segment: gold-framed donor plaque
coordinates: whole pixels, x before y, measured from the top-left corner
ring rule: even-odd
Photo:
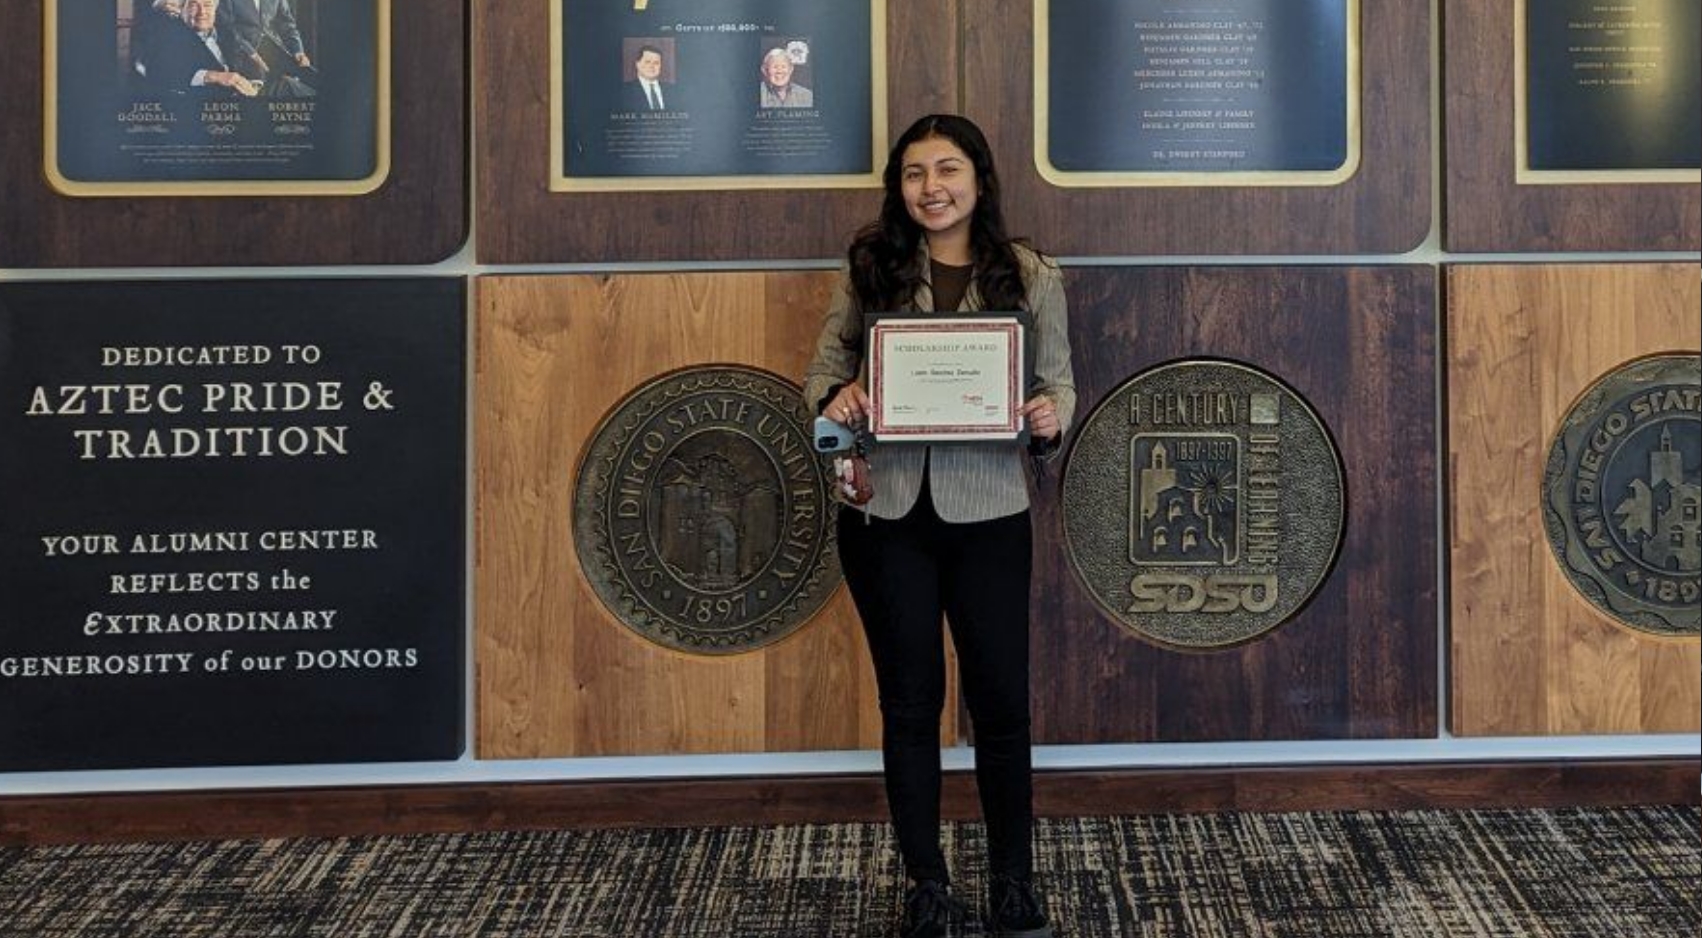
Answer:
[[[1326,427],[1312,407],[1281,379],[1241,362],[1186,358],[1140,372],[1106,396],[1082,424],[1062,481],[1063,532],[1070,564],[1100,610],[1136,635],[1166,647],[1200,652],[1254,641],[1293,617],[1323,582],[1335,562],[1345,527],[1345,490],[1342,460]]]
[[[43,172],[54,191],[66,196],[357,196],[375,192],[389,177],[391,158],[391,0],[52,0],[44,5],[43,106]]]
[[[1444,244],[1449,251],[1470,253],[1646,251],[1695,251],[1702,240],[1701,81],[1702,14],[1692,0],[1442,0],[1442,79]]]
[[[886,0],[802,4],[781,0],[550,0],[550,190],[556,192],[670,191],[768,188],[782,177],[787,188],[876,188],[886,143]]]
[[[1515,0],[1515,59],[1514,80],[1516,179],[1520,185],[1702,183],[1702,4],[1661,0]]]
[[[1702,630],[1702,444],[1702,358],[1692,354],[1663,354],[1633,361],[1606,373],[1583,392],[1564,417],[1551,443],[1542,486],[1545,530],[1554,558],[1571,584],[1595,609],[1622,625],[1658,636],[1695,638]]]
[[[1360,161],[1360,0],[1034,0],[1034,157],[1042,178],[1059,187],[1336,186],[1355,175]]]
[[[791,635],[825,605],[840,583],[826,478],[807,431],[809,417],[796,385],[760,369],[735,364],[690,367],[657,377],[628,394],[607,414],[588,442],[577,471],[573,512],[574,543],[587,579],[608,611],[635,634],[668,648],[691,654],[724,655],[752,651]]]

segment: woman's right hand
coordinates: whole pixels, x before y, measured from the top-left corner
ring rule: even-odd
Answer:
[[[847,426],[853,426],[862,422],[869,412],[870,400],[868,396],[859,384],[854,381],[843,385],[829,402],[822,415]]]

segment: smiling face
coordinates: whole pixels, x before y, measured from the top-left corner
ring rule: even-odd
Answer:
[[[793,66],[788,56],[782,50],[773,50],[765,57],[762,64],[762,72],[767,83],[777,89],[786,86],[789,82],[793,72]]]
[[[980,189],[972,161],[962,149],[946,137],[932,136],[912,143],[904,151],[901,164],[901,191],[908,214],[924,231],[931,247],[936,250],[946,242],[967,244],[970,226]]]
[[[189,0],[183,6],[181,12],[183,21],[198,32],[205,33],[210,31],[214,28],[218,4],[218,0]]]
[[[658,79],[662,71],[663,62],[661,54],[654,50],[646,50],[641,52],[635,62],[635,70],[640,79],[654,81]]]

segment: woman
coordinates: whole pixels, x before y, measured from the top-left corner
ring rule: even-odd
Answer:
[[[990,880],[985,915],[993,935],[1047,938],[1053,934],[1033,887],[1028,622],[1031,540],[1025,454],[1019,444],[908,445],[875,446],[869,455],[875,493],[862,510],[842,508],[838,531],[840,558],[871,649],[880,695],[886,787],[909,887],[901,933],[908,938],[943,935],[956,903],[949,896],[950,877],[939,841],[940,723],[945,683],[941,617],[949,618],[974,732],[977,783],[987,826]],[[894,145],[883,174],[885,194],[879,218],[856,235],[848,251],[847,281],[834,297],[805,380],[805,398],[832,420],[856,426],[866,418],[863,312],[1026,311],[1034,317],[1026,341],[1035,351],[1034,380],[1023,408],[1035,456],[1055,455],[1075,405],[1061,274],[1055,264],[1006,235],[991,152],[979,128],[963,117],[933,114],[914,123]]]

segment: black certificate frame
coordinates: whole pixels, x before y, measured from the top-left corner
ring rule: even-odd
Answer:
[[[1515,185],[1531,185],[1686,184],[1702,183],[1702,169],[1665,168],[1541,169],[1532,166],[1531,93],[1530,0],[1514,0],[1513,23],[1514,58],[1513,79]],[[1690,101],[1692,111],[1702,102]]]
[[[871,313],[864,316],[864,347],[868,350],[870,395],[875,414],[871,414],[869,426],[871,434],[879,443],[949,445],[1017,442],[1026,444],[1030,438],[1029,422],[1018,413],[1025,402],[1034,379],[1035,349],[1027,334],[1033,327],[1033,315],[1025,310],[989,311],[970,316],[946,315],[918,315],[912,312]],[[879,380],[875,374],[879,331],[889,327],[931,329],[949,324],[976,324],[990,331],[994,330],[1011,332],[1020,346],[1012,396],[1014,429],[1004,433],[979,431],[972,434],[954,433],[941,434],[924,431],[901,432],[883,431],[877,426],[881,397],[878,392]]]
[[[42,137],[43,173],[51,190],[65,197],[127,197],[364,196],[376,191],[390,178],[392,158],[393,31],[392,0],[372,0],[374,23],[371,171],[362,177],[345,179],[231,178],[175,180],[91,180],[75,178],[65,170],[61,148],[61,132],[70,120],[60,115],[66,96],[60,82],[61,27],[59,9],[64,0],[48,0],[42,6]]]
[[[1069,170],[1055,165],[1051,153],[1052,117],[1049,96],[1052,87],[1051,18],[1053,0],[1033,0],[1033,86],[1034,132],[1032,144],[1035,167],[1043,181],[1058,188],[1329,187],[1342,185],[1355,176],[1362,161],[1362,77],[1363,69],[1361,0],[1342,0],[1344,25],[1343,156],[1338,166],[1320,169]]]
[[[741,171],[718,173],[573,175],[568,172],[570,85],[568,70],[578,66],[571,58],[564,39],[568,21],[566,6],[573,0],[549,0],[549,172],[548,191],[560,193],[702,191],[734,191],[772,188],[778,178],[792,189],[879,189],[882,165],[888,145],[888,95],[886,34],[888,18],[888,0],[860,0],[868,6],[869,47],[868,52],[869,86],[866,90],[869,115],[867,170],[857,172],[781,174]],[[713,8],[703,13],[741,19],[740,12],[758,4],[759,0],[722,0],[723,8]],[[676,38],[657,38],[671,45],[690,24],[659,24],[644,31],[661,32],[661,26],[676,31]],[[636,15],[648,12],[651,0],[635,0],[631,12]],[[632,45],[633,37],[603,37]],[[756,28],[759,24],[747,21],[731,25]],[[600,68],[604,63],[587,64],[586,69]]]

